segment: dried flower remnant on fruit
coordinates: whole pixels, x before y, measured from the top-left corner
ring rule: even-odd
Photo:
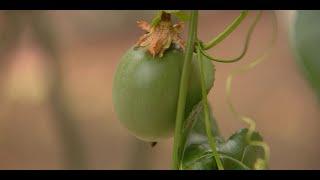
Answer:
[[[147,32],[147,33],[140,37],[137,43],[136,42],[136,47],[146,47],[153,57],[157,56],[162,57],[165,50],[169,48],[171,46],[172,42],[180,48],[184,50],[185,43],[179,35],[182,31],[183,27],[183,23],[181,22],[178,23],[173,25],[171,21],[171,15],[164,12],[162,12],[161,19],[159,23],[158,23],[154,26],[152,26],[148,23],[144,21],[137,21],[138,26],[143,30]]]

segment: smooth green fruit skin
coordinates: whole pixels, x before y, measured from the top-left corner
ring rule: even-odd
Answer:
[[[113,83],[113,99],[114,107],[117,117],[120,121],[133,135],[142,140],[151,142],[172,137],[174,131],[177,105],[180,82],[180,78],[182,70],[184,55],[180,50],[172,49],[167,50],[161,58],[156,57],[154,58],[143,48],[130,48],[122,58],[115,72]],[[186,104],[186,114],[191,111],[193,106],[201,100],[201,91],[200,76],[198,64],[195,59],[193,59]],[[205,59],[204,64],[204,70],[206,77],[206,86],[208,91],[212,87],[214,78],[214,70],[213,65],[210,60]]]

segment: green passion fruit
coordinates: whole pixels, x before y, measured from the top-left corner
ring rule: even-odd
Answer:
[[[175,126],[176,112],[179,90],[181,76],[184,58],[184,53],[180,50],[174,48],[170,48],[164,53],[162,57],[154,57],[148,52],[146,48],[140,47],[132,47],[125,53],[117,67],[114,77],[113,84],[113,100],[115,113],[120,121],[133,135],[142,140],[152,142],[169,138],[173,136]],[[198,63],[195,54],[193,57],[185,109],[186,117],[192,109],[201,99],[201,91],[199,63]],[[206,78],[206,88],[208,93],[213,85],[214,79],[214,67],[211,61],[204,58],[204,70]]]

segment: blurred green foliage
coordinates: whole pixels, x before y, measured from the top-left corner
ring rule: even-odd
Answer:
[[[305,76],[317,95],[320,101],[320,10],[298,10],[296,15],[295,20],[292,31],[292,39],[294,50],[297,56],[296,61],[303,72]]]

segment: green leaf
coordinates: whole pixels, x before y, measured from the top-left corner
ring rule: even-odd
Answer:
[[[218,147],[218,152],[229,156],[234,158],[239,161],[240,161],[247,166],[252,169],[254,168],[254,165],[259,158],[264,158],[264,153],[263,148],[255,146],[249,145],[246,140],[246,136],[248,131],[248,129],[244,128],[238,131],[234,134],[224,143],[219,144]],[[255,131],[252,135],[252,140],[255,141],[261,141],[263,140],[260,134],[256,132]]]
[[[200,148],[198,148],[202,146],[201,145],[197,147],[198,146],[191,145],[190,150],[186,156],[186,160],[185,158],[184,161],[182,168],[185,170],[217,170],[217,168],[216,164],[213,159],[214,159],[212,154],[211,151],[204,147]],[[227,155],[221,154],[220,157],[226,171],[227,170],[248,170],[251,169],[242,162],[232,157]]]
[[[186,137],[186,140],[184,141],[185,145],[183,146],[186,146],[186,144],[200,143],[208,141],[205,129],[204,115],[203,106],[202,102],[200,102],[194,106],[191,112],[186,120],[184,128],[184,137]],[[220,136],[220,132],[216,121],[212,114],[212,111],[209,112],[210,119],[212,122],[212,132],[214,136],[218,137]],[[211,109],[210,104],[209,105],[209,109]]]
[[[204,117],[203,104],[202,102],[199,102],[199,104],[197,104],[195,108],[196,108],[197,111],[196,112],[192,117],[194,120],[194,124],[192,128],[192,134],[196,134],[206,136],[205,125]],[[210,120],[212,121],[212,127],[211,127],[213,135],[216,136],[220,136],[220,133],[217,122],[216,121],[212,114],[212,111],[209,111]],[[207,109],[211,109],[209,103],[209,108]]]
[[[209,147],[206,147],[206,144],[190,144],[184,154],[182,164],[182,169],[185,170],[209,170],[216,169],[216,165],[214,161],[213,162],[212,154],[209,150]]]
[[[205,128],[203,105],[201,101],[198,104],[194,106],[192,111],[186,120],[184,128],[183,143],[183,157],[182,163],[183,169],[210,169],[214,168],[214,162],[205,158],[201,160],[201,157],[207,154],[210,150],[206,133]],[[210,110],[210,118],[212,122],[212,132],[215,137],[220,137],[220,132],[216,121],[213,116]],[[222,141],[222,139],[216,138]],[[200,161],[196,160],[200,158]]]
[[[320,46],[319,48],[320,40],[320,11],[316,10],[313,11],[309,10],[301,10],[297,12],[294,24],[292,30],[291,42],[296,54],[296,61],[302,70],[303,73],[314,90],[320,101]]]
[[[189,104],[188,103],[185,109],[187,115],[188,113],[192,111],[192,110],[194,106],[195,105],[200,102],[202,98],[201,89],[198,88],[201,87],[201,75],[200,70],[199,61],[196,54],[194,54],[193,57],[192,63],[192,67],[190,71],[191,76],[189,82],[193,82],[197,83],[193,86],[189,86],[188,93],[191,96],[188,96]],[[208,94],[214,85],[215,77],[215,67],[211,60],[205,57],[203,57],[203,64],[205,76],[206,91]]]
[[[249,170],[251,169],[242,162],[230,156],[224,155],[220,155],[220,157],[222,161],[223,167],[224,165],[225,170]]]
[[[182,169],[203,170],[208,170],[217,169],[217,167],[214,158],[213,158],[211,149],[208,143],[208,139],[205,132],[205,127],[204,123],[202,103],[196,105],[186,121],[186,129],[185,134],[186,139],[184,142],[184,150],[182,156]],[[253,169],[255,164],[258,159],[262,159],[264,155],[263,149],[260,147],[249,145],[246,140],[246,135],[249,129],[241,129],[235,133],[226,141],[221,136],[216,122],[211,111],[210,114],[210,118],[213,122],[212,131],[216,139],[217,149],[220,155],[223,165],[225,169],[237,169],[241,170],[248,169]],[[263,140],[259,133],[254,132],[252,136],[252,140],[259,141]]]

